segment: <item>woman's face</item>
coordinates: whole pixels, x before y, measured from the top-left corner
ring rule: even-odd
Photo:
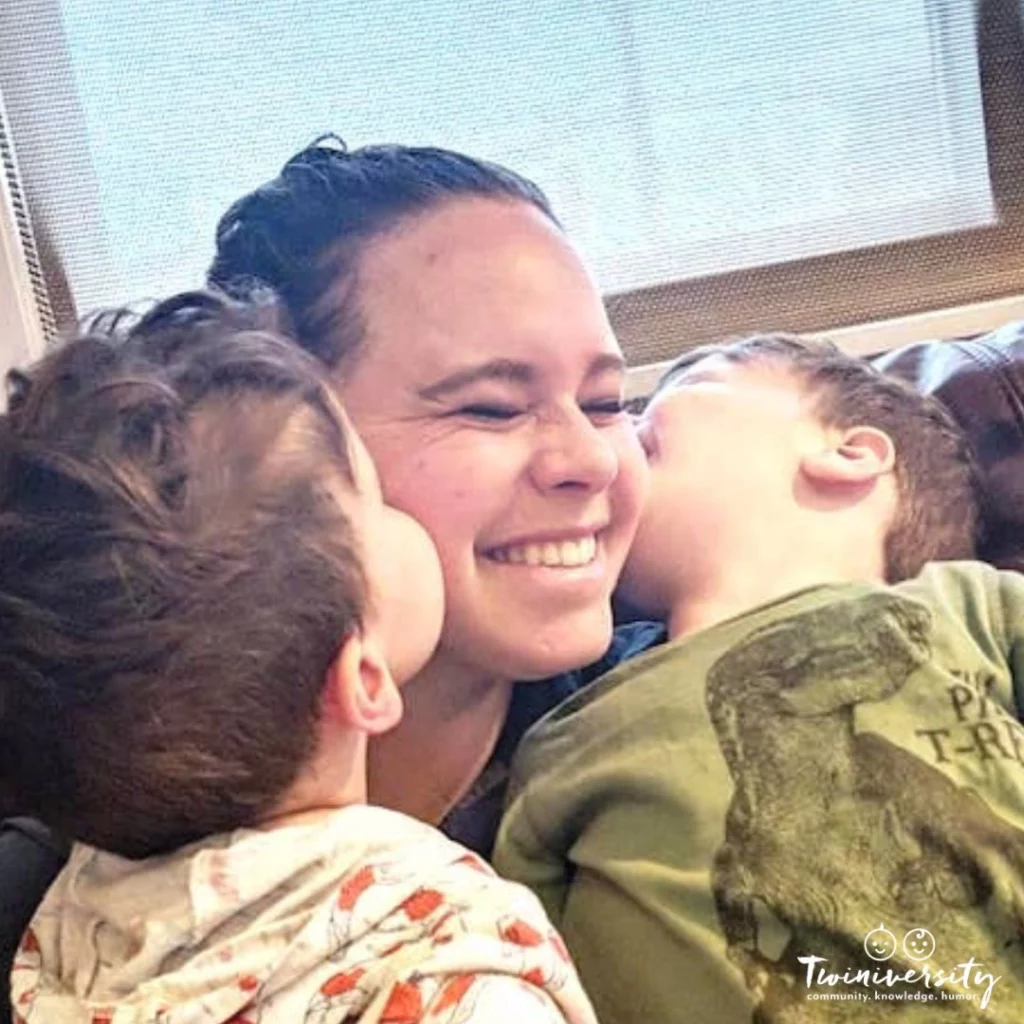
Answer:
[[[621,355],[592,282],[559,230],[528,204],[463,198],[414,219],[369,246],[358,267],[359,301],[365,324],[365,346],[341,384],[342,400],[377,464],[387,501],[419,519],[436,543],[444,573],[446,612],[440,654],[445,663],[504,678],[537,678],[584,664],[604,653],[611,631],[609,599],[635,529],[646,482],[646,465],[621,401],[624,371]]]

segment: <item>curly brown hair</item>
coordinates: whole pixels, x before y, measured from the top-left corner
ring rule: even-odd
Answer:
[[[362,627],[368,599],[355,536],[338,499],[338,487],[353,488],[346,422],[316,360],[279,335],[275,308],[264,300],[243,304],[197,291],[162,302],[141,318],[125,312],[99,318],[60,351],[10,380],[9,410],[0,421],[0,778],[20,810],[34,814],[72,837],[129,857],[151,856],[204,836],[256,822],[274,806],[313,754],[325,675],[343,639]]]
[[[872,426],[887,433],[895,446],[895,468],[899,505],[885,543],[886,576],[889,583],[916,576],[928,561],[974,558],[980,538],[981,494],[977,466],[967,438],[945,407],[935,398],[921,394],[904,381],[884,373],[865,360],[844,353],[831,342],[780,333],[764,333],[699,347],[683,353],[662,376],[657,388],[666,387],[686,369],[703,359],[716,355],[736,364],[774,364],[793,374],[805,390],[821,423],[830,427]]]

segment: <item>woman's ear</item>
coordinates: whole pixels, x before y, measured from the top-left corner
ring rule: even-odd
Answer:
[[[379,645],[372,634],[353,632],[343,642],[334,660],[328,669],[324,692],[323,714],[334,718],[338,724],[371,735],[378,735],[391,729],[400,721],[402,714],[402,699]]]
[[[888,434],[877,428],[866,426],[858,426],[844,429],[835,444],[821,451],[804,456],[801,465],[802,472],[814,482],[821,485],[859,485],[871,482],[893,471],[895,464],[895,446]]]

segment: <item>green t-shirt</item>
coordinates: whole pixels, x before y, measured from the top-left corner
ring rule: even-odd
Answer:
[[[846,1021],[1024,1021],[1024,730],[1015,718],[1024,688],[1024,577],[972,563],[931,565],[919,579],[895,587],[843,584],[808,589],[647,653],[613,670],[536,724],[520,747],[494,861],[500,872],[535,887],[566,938],[601,1020],[608,1024]]]

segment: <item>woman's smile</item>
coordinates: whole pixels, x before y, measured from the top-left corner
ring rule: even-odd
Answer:
[[[597,533],[590,533],[583,537],[520,542],[498,547],[485,552],[485,557],[497,562],[531,567],[542,566],[549,568],[562,567],[574,568],[587,565],[593,562],[597,554]]]

